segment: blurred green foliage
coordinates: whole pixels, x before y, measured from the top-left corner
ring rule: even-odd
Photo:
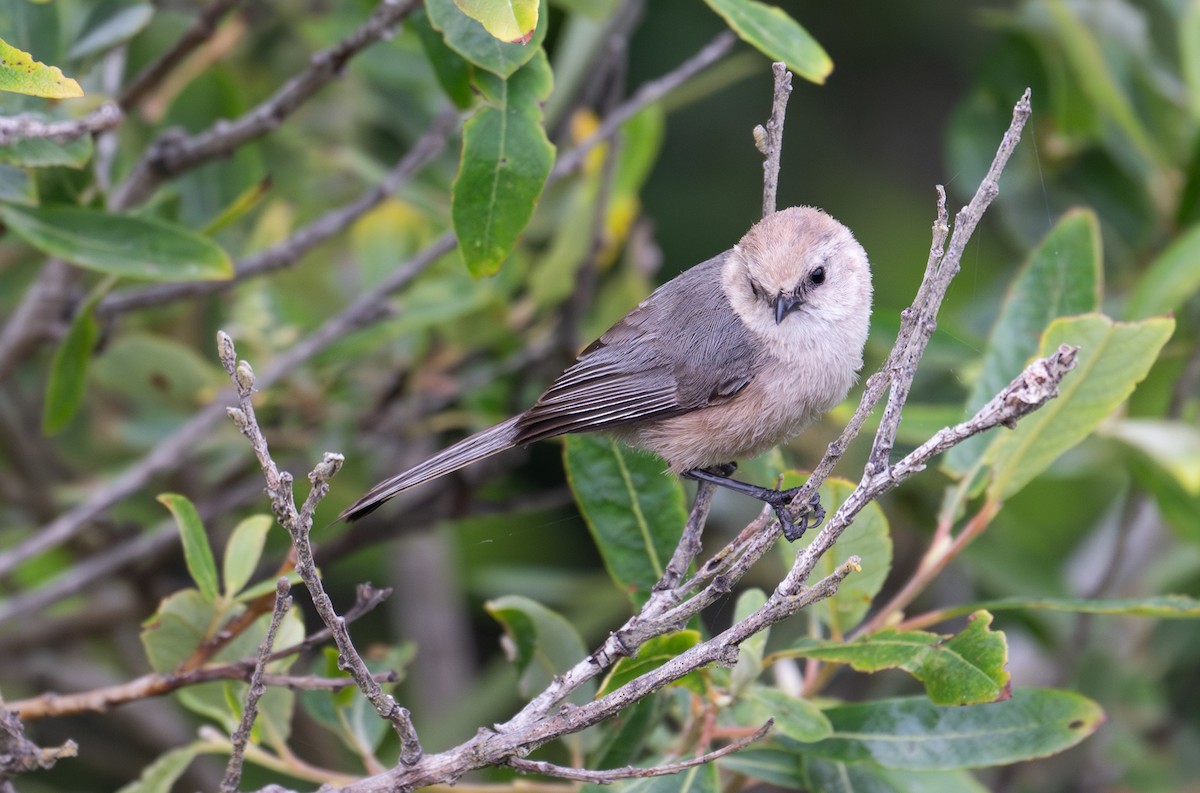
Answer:
[[[771,740],[682,776],[624,784],[627,789],[706,790],[760,780],[791,789],[1184,791],[1200,771],[1200,645],[1192,621],[1200,564],[1200,5],[1122,0],[838,8],[779,3],[803,28],[759,2],[609,1],[542,2],[531,44],[499,44],[448,0],[429,0],[340,66],[330,84],[286,110],[271,98],[385,8],[372,2],[231,5],[198,45],[136,98],[125,92],[212,4],[0,0],[0,40],[75,77],[87,95],[67,102],[0,93],[0,115],[65,121],[116,100],[126,114],[116,131],[66,142],[27,140],[0,148],[0,558],[144,462],[216,399],[225,378],[212,353],[214,331],[225,329],[269,384],[257,401],[276,459],[299,475],[328,447],[348,455],[317,527],[378,480],[455,438],[525,408],[576,351],[665,279],[731,245],[758,215],[761,174],[749,131],[770,111],[769,53],[823,87],[797,82],[788,121],[780,202],[820,204],[853,228],[872,257],[877,297],[867,367],[885,357],[926,260],[935,182],[964,201],[980,182],[1021,91],[1032,86],[1034,115],[945,305],[901,426],[899,455],[983,404],[1036,354],[1077,343],[1081,362],[1056,402],[1012,431],[976,439],[860,517],[835,554],[863,560],[837,597],[745,643],[738,666],[695,673],[607,723],[544,748],[542,757],[595,768],[650,764],[777,719]],[[565,465],[552,442],[509,454],[407,497],[359,525],[317,528],[319,563],[335,603],[345,611],[360,580],[395,585],[393,598],[351,628],[373,668],[404,673],[396,688],[430,751],[452,746],[513,710],[622,622],[654,582],[682,522],[677,482],[599,438],[567,443]],[[6,700],[122,683],[148,671],[253,657],[288,543],[261,513],[261,476],[243,437],[215,419],[186,451],[64,541],[3,572],[0,683]],[[106,713],[29,721],[29,736],[45,744],[75,738],[82,756],[18,781],[23,790],[215,788],[247,687],[222,680]],[[256,732],[243,787],[341,782],[392,763],[396,741],[355,693],[272,689]],[[687,58],[728,24],[751,42],[632,117],[567,175],[551,170],[626,96]],[[737,595],[615,670],[607,686],[659,665],[760,607],[792,558],[787,548],[756,566]],[[148,159],[236,124],[267,107],[277,116],[260,132],[176,173],[165,169],[140,200],[121,198]],[[743,464],[742,473],[766,485],[791,464],[812,465],[853,407],[846,404],[779,454]],[[705,541],[715,551],[754,516],[752,504],[718,497]],[[271,671],[337,677],[336,658],[304,655]],[[285,621],[286,644],[318,629],[301,600]],[[397,166],[445,118],[451,122],[411,174]],[[412,263],[453,229],[464,246],[419,268]],[[839,471],[851,481],[867,447],[860,440]],[[244,616],[242,633],[213,649],[222,627]],[[852,487],[838,479],[823,494],[829,509]],[[513,773],[491,769],[481,779],[505,783]],[[388,309],[354,314],[369,299]]]

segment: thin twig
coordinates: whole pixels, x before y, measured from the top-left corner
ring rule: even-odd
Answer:
[[[252,658],[232,662],[212,664],[182,672],[152,673],[112,686],[69,694],[45,693],[35,697],[10,703],[9,707],[17,712],[23,719],[30,720],[88,712],[106,712],[117,706],[167,694],[185,687],[218,680],[240,680],[248,682],[255,666]],[[268,685],[298,690],[336,690],[355,683],[352,678],[266,674],[263,681]],[[378,605],[391,593],[390,589],[377,590],[369,585],[359,585],[356,602],[342,617],[348,625]],[[301,642],[273,651],[268,658],[268,663],[305,652],[330,640],[333,634],[327,627],[309,635]],[[398,676],[393,670],[373,674],[379,683],[397,682]]]
[[[112,103],[105,103],[84,117],[75,120],[45,121],[33,116],[24,114],[13,117],[0,117],[0,146],[6,146],[22,140],[31,139],[45,139],[60,143],[65,143],[83,136],[114,128],[122,121],[123,115],[120,109]]]
[[[253,670],[247,692],[245,705],[240,723],[231,738],[232,751],[220,789],[221,793],[236,793],[241,777],[246,746],[257,715],[258,701],[266,691],[264,680],[265,671],[280,624],[291,605],[290,584],[285,576],[277,581],[273,611],[265,637],[259,648],[257,661]]]
[[[754,128],[754,136],[757,147],[764,156],[764,178],[762,216],[765,217],[775,212],[777,207],[778,182],[780,173],[783,142],[783,133],[787,104],[792,91],[792,75],[783,62],[774,62],[772,66],[774,78],[774,86],[772,112],[765,126],[760,124]]]
[[[360,689],[381,717],[390,722],[400,741],[401,764],[411,765],[420,760],[422,751],[408,710],[400,706],[376,681],[352,642],[344,619],[338,615],[324,589],[314,561],[309,535],[315,505],[328,493],[330,480],[339,471],[343,461],[342,455],[328,452],[308,476],[312,488],[301,509],[297,509],[294,498],[291,474],[278,469],[269,452],[266,439],[257,422],[252,399],[257,381],[248,362],[238,360],[232,339],[223,332],[218,332],[218,356],[237,389],[239,407],[227,407],[226,412],[238,428],[249,440],[256,456],[259,460],[267,483],[267,493],[277,520],[290,533],[296,557],[296,570],[304,582],[317,612],[330,631],[339,652],[338,665],[354,678]]]
[[[523,773],[536,773],[560,778],[605,785],[626,779],[643,778],[672,775],[688,769],[709,763],[765,738],[773,726],[774,720],[770,719],[751,735],[735,740],[720,748],[687,760],[651,767],[626,766],[622,768],[598,771],[567,767],[543,761],[534,761],[516,757],[509,757],[506,764]]]

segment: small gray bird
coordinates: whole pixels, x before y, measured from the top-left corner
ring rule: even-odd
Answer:
[[[730,479],[734,461],[758,454],[796,435],[803,427],[840,402],[856,380],[869,327],[872,288],[867,254],[848,229],[818,208],[796,207],[776,212],[754,225],[734,248],[687,270],[655,291],[582,352],[529,410],[458,442],[412,468],[375,486],[339,516],[353,522],[399,493],[514,446],[569,433],[605,430],[629,445],[656,453],[679,475],[724,486],[766,502],[774,508],[789,539],[796,539],[810,526],[807,520],[796,526],[787,508],[796,490],[773,490]]]

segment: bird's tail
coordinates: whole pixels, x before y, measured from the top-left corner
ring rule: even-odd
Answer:
[[[410,469],[380,483],[341,513],[338,518],[351,522],[365,516],[399,493],[512,447],[517,437],[517,416],[463,439]]]

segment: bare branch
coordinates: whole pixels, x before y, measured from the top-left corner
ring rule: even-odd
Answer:
[[[106,712],[117,706],[171,693],[185,687],[220,680],[240,680],[249,683],[255,664],[253,658],[238,661],[208,665],[180,673],[152,673],[117,685],[69,694],[45,693],[35,697],[10,703],[9,708],[26,721],[87,712]],[[337,690],[356,683],[351,678],[335,678],[306,675],[265,674],[262,681],[267,685],[299,690]],[[303,642],[273,651],[268,658],[268,663],[297,654],[328,641],[332,634],[327,628],[309,635]],[[383,600],[381,595],[390,590],[370,590],[365,601],[363,590],[359,594],[359,599],[343,618],[347,623],[351,623]],[[398,678],[396,671],[385,671],[372,675],[380,683],[396,682]]]
[[[123,120],[123,114],[115,104],[106,103],[80,119],[47,122],[32,116],[23,114],[13,117],[0,117],[0,146],[6,146],[25,139],[47,139],[59,143],[65,143],[83,136],[114,128]]]
[[[762,216],[766,217],[777,210],[777,196],[783,144],[783,133],[787,104],[792,91],[792,75],[783,62],[774,62],[772,66],[774,77],[774,87],[772,112],[765,126],[759,125],[754,128],[753,132],[757,148],[764,156],[764,182]]]
[[[533,761],[515,757],[509,757],[506,764],[524,773],[536,773],[560,778],[599,784],[609,784],[623,779],[642,778],[671,775],[691,768],[709,763],[741,749],[766,737],[775,722],[772,718],[751,735],[735,740],[720,748],[687,760],[646,768],[632,766],[600,771],[566,767],[543,761]]]
[[[221,793],[236,793],[241,777],[246,746],[254,723],[257,717],[257,703],[267,689],[264,680],[265,671],[279,627],[292,602],[289,583],[286,577],[281,577],[277,582],[274,607],[265,638],[259,648],[258,657],[251,676],[242,717],[231,738],[232,751],[220,789]]]
[[[9,787],[8,782],[18,775],[39,769],[51,769],[59,759],[77,756],[77,744],[69,740],[60,746],[52,748],[42,748],[28,740],[25,736],[20,717],[8,708],[0,697],[0,786]]]
[[[237,389],[239,407],[227,407],[226,412],[237,427],[249,440],[256,456],[259,460],[267,483],[267,493],[277,520],[289,532],[296,555],[296,570],[304,582],[317,612],[331,633],[339,652],[339,667],[350,674],[379,715],[390,722],[400,741],[401,764],[410,765],[421,759],[422,752],[409,712],[383,691],[352,642],[344,620],[336,611],[322,584],[313,556],[309,535],[314,507],[328,492],[330,479],[337,473],[343,462],[342,455],[328,452],[309,475],[312,490],[299,511],[294,500],[291,475],[278,469],[270,455],[266,439],[257,423],[252,398],[256,385],[254,373],[247,361],[238,361],[232,339],[223,332],[218,332],[218,356]]]

